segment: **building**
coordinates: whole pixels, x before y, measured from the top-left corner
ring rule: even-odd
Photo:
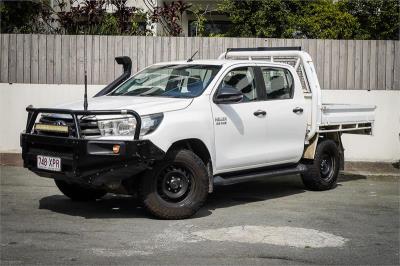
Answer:
[[[227,15],[217,11],[217,7],[219,0],[214,1],[206,0],[183,0],[181,1],[187,3],[191,6],[189,10],[185,11],[182,15],[181,20],[181,26],[183,30],[182,36],[197,36],[196,15],[193,11],[197,10],[199,14],[202,14],[205,19],[204,26],[206,35],[213,35],[215,36],[219,34],[226,33],[231,24]],[[126,0],[127,6],[140,8],[147,12],[151,12],[158,7],[162,7],[166,4],[173,2],[172,0]],[[158,23],[152,24],[149,22],[142,21],[142,26],[149,25],[148,27],[151,28],[155,35],[159,36],[168,35],[162,25]],[[114,12],[113,7],[110,5],[107,9],[108,12]],[[51,0],[53,7],[57,4],[57,0]],[[83,2],[83,0],[79,0],[76,2]]]
[[[193,11],[195,9],[199,11],[199,13],[203,14],[206,19],[204,23],[206,35],[216,35],[224,33],[228,30],[231,24],[227,15],[221,13],[217,11],[217,5],[219,0],[214,1],[206,0],[182,0],[182,2],[185,2],[191,5],[190,9],[182,14],[181,22],[181,26],[183,29],[183,36],[197,36],[196,31],[196,16]],[[136,7],[141,8],[145,11],[152,11],[156,7],[162,7],[166,3],[172,2],[172,0],[127,0],[127,5]],[[166,35],[162,25],[153,25],[154,35]]]

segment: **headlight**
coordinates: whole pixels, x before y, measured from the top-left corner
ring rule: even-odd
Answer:
[[[120,119],[104,120],[99,120],[98,125],[100,132],[102,136],[134,136],[135,131],[136,127],[136,118],[118,118]],[[142,122],[140,133],[141,136],[148,134],[154,131],[158,126],[161,122],[163,118],[163,114],[162,113],[156,114],[141,116]]]
[[[142,124],[141,126],[140,135],[145,135],[150,133],[157,129],[163,118],[163,113],[158,113],[160,114],[155,114],[144,116],[142,118]]]

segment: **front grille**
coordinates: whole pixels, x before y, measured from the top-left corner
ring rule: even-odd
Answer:
[[[64,125],[68,126],[69,130],[68,134],[64,133],[50,132],[40,131],[36,132],[41,135],[56,136],[72,137],[76,137],[76,131],[74,123],[72,118],[62,118],[46,116],[42,116],[39,121],[40,123],[54,125]],[[80,131],[82,137],[89,137],[100,136],[100,131],[97,124],[97,121],[92,119],[86,118],[81,117],[79,121]]]

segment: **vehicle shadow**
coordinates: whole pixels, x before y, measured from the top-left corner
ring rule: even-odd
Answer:
[[[292,175],[290,176],[274,177],[259,181],[252,182],[214,188],[216,192],[210,195],[204,207],[197,213],[201,216],[203,211],[211,211],[220,208],[224,208],[247,203],[262,201],[279,198],[290,197],[290,196],[308,191],[304,186],[299,175]],[[366,177],[362,175],[348,174],[340,174],[338,178],[338,186],[341,186],[343,182],[352,181],[362,179],[366,179]]]
[[[299,176],[285,176],[270,178],[265,180],[214,188],[214,193],[210,194],[204,206],[192,217],[193,219],[205,217],[211,215],[213,210],[254,202],[264,201],[278,198],[289,197],[296,194],[307,192]],[[87,219],[108,218],[139,218],[156,219],[145,211],[140,202],[136,197],[109,194],[102,199],[92,202],[75,202],[62,195],[55,195],[44,197],[39,200],[39,209],[43,209],[58,213],[74,216],[79,216]],[[340,174],[338,182],[340,186],[344,182],[352,181],[360,179],[366,179],[366,177],[361,175],[344,175]]]
[[[365,180],[368,178],[364,175],[349,173],[340,173],[338,177],[338,183],[346,182],[350,181],[361,180]]]
[[[63,195],[55,195],[43,197],[39,201],[39,209],[43,209],[58,213],[74,216],[79,216],[87,219],[100,218],[136,218],[147,217],[148,215],[143,209],[138,199],[134,197],[130,196],[108,194],[103,198],[97,201],[83,202],[79,202],[73,201]]]

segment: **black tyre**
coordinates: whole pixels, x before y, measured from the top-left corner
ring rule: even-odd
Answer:
[[[314,161],[307,165],[308,169],[309,170],[301,175],[303,183],[308,189],[313,190],[319,191],[332,189],[336,186],[339,170],[340,158],[337,144],[331,140],[324,140],[317,145]]]
[[[104,196],[107,192],[103,190],[94,189],[90,188],[83,187],[77,184],[71,184],[61,180],[55,180],[55,183],[61,192],[72,200],[75,201],[89,201],[98,199]]]
[[[195,154],[188,150],[176,150],[168,153],[163,161],[157,163],[153,169],[145,173],[141,180],[140,194],[144,205],[147,210],[158,218],[167,219],[182,219],[190,217],[198,211],[205,201],[208,195],[208,185],[209,181],[207,169],[202,160]]]

